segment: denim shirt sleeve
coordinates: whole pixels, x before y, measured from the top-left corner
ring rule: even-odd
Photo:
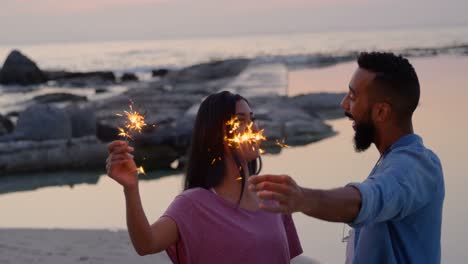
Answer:
[[[437,186],[442,183],[442,175],[440,162],[433,153],[424,149],[415,150],[407,149],[393,151],[386,159],[384,163],[371,175],[363,183],[351,183],[347,186],[352,186],[356,188],[360,191],[362,199],[361,208],[359,214],[350,225],[356,227],[391,220],[399,220],[411,214],[426,205],[432,198],[434,193],[438,190]]]

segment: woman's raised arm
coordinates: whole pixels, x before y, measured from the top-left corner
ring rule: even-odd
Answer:
[[[167,217],[163,217],[156,221],[154,224],[150,225],[144,212],[140,196],[138,182],[138,175],[137,168],[133,159],[133,155],[129,153],[134,150],[124,141],[114,141],[108,145],[109,156],[107,160],[106,170],[109,176],[123,186],[126,203],[126,209],[127,227],[133,246],[139,255],[146,255],[161,252],[178,241],[178,231],[176,223],[171,219]]]

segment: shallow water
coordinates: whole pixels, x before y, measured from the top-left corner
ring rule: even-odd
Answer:
[[[416,133],[422,136],[426,145],[438,154],[443,163],[446,185],[446,197],[444,210],[442,247],[442,258],[444,263],[459,263],[468,258],[466,247],[468,240],[468,230],[464,227],[468,220],[468,213],[465,209],[468,199],[465,189],[468,184],[468,140],[466,136],[468,125],[464,118],[468,112],[468,80],[465,75],[468,64],[468,57],[445,57],[414,59],[413,63],[419,75],[422,88],[422,97],[414,119]],[[97,173],[93,175],[87,173],[81,175],[97,179],[97,184],[77,184],[73,186],[47,187],[32,191],[11,193],[0,195],[1,227],[100,228],[125,228],[124,202],[122,188],[108,178]],[[361,181],[366,177],[378,158],[377,150],[372,147],[366,153],[355,154],[352,145],[353,134],[350,122],[344,118],[329,122],[339,135],[310,145],[286,149],[279,155],[264,155],[264,173],[281,173],[290,174],[302,185],[314,188],[330,188],[342,186],[351,181]],[[294,217],[306,255],[325,263],[343,263],[345,246],[341,241],[343,225],[325,222],[313,219],[301,214],[295,214]],[[346,91],[349,79],[355,68],[354,63],[347,63],[323,69],[298,71],[290,73],[290,94],[317,91]],[[180,173],[155,180],[142,181],[141,188],[143,204],[149,219],[154,220],[161,215],[175,196],[182,188],[182,179]]]

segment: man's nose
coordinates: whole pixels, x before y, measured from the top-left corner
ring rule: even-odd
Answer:
[[[342,100],[340,104],[341,108],[345,110],[348,110],[349,106],[349,104],[348,95],[346,95]]]

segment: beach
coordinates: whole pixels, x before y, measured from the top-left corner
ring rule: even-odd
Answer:
[[[0,263],[5,264],[28,263],[66,264],[83,263],[103,264],[108,263],[120,264],[139,263],[144,264],[148,263],[168,264],[172,263],[165,252],[146,256],[138,256],[132,246],[128,234],[125,230],[76,230],[54,229],[0,229]],[[302,256],[293,259],[292,264],[318,264],[315,260]]]
[[[167,263],[168,259],[164,254],[140,258],[133,250],[126,234],[123,195],[120,187],[100,172],[96,172],[99,176],[97,182],[70,186],[51,186],[30,191],[1,194],[0,201],[0,263]],[[468,201],[468,196],[464,190],[468,180],[465,176],[468,167],[466,163],[468,144],[465,134],[468,127],[463,118],[468,112],[465,101],[468,96],[468,82],[465,72],[468,67],[468,56],[443,56],[411,59],[418,73],[421,84],[421,101],[415,116],[415,132],[422,136],[427,146],[434,150],[440,157],[444,168],[446,184],[446,195],[442,236],[442,261],[448,263],[460,263],[468,257],[465,247],[468,235],[464,225],[468,220],[468,214],[461,209]],[[351,123],[345,119],[326,121],[336,131],[337,135],[312,144],[282,150],[281,155],[267,155],[263,157],[263,173],[286,173],[292,175],[300,185],[317,188],[332,188],[342,186],[350,182],[363,181],[379,157],[374,147],[362,154],[356,154],[352,147],[352,135]],[[301,214],[295,214],[294,218],[304,250],[304,256],[322,263],[343,263],[346,245],[341,242],[343,224],[334,224],[313,219]],[[356,66],[355,62],[347,62],[324,68],[289,71],[289,96],[308,92],[347,92],[349,80]],[[145,180],[141,182],[142,200],[149,219],[153,221],[159,217],[182,187],[182,173],[175,173],[155,180]]]
[[[58,264],[87,263],[115,263],[119,264],[130,263],[171,263],[165,253],[147,256],[138,256],[131,246],[127,231],[122,230],[118,231],[100,230],[81,230],[47,229],[2,229],[0,232],[0,263],[8,264],[19,263],[43,263]]]

